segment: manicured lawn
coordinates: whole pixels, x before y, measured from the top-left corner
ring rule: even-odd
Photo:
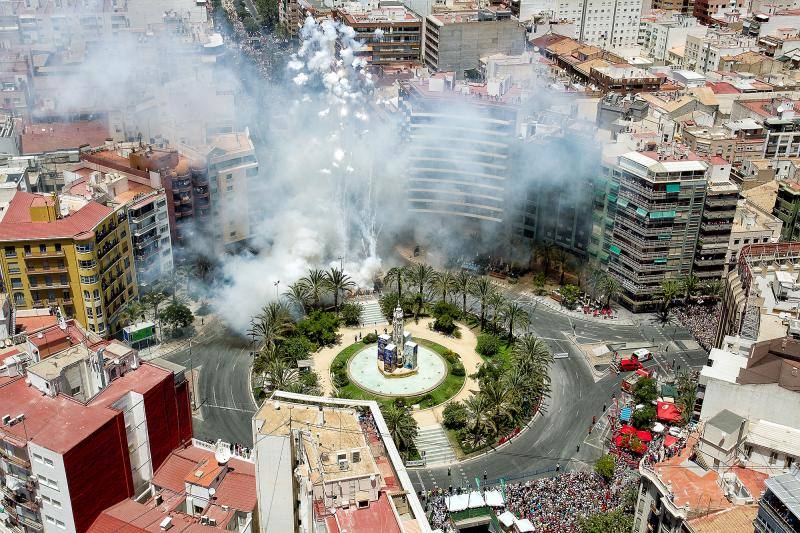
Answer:
[[[424,339],[415,338],[414,341],[441,355],[447,366],[447,375],[440,385],[433,390],[423,395],[412,397],[404,397],[405,405],[419,404],[422,409],[432,407],[443,403],[451,398],[459,392],[465,383],[465,376],[456,376],[452,374],[452,366],[446,355],[450,350],[434,342]],[[382,397],[366,391],[360,388],[351,381],[348,385],[338,388],[341,394],[353,399],[374,400],[381,404],[387,404],[394,401],[394,397]],[[367,347],[363,342],[357,342],[343,349],[333,360],[330,368],[335,368],[339,365],[346,369],[349,361],[354,355]]]

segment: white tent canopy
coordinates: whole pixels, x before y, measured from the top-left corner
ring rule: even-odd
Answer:
[[[487,505],[493,507],[503,507],[504,503],[503,497],[499,490],[489,490],[484,493],[484,498]]]
[[[512,513],[508,511],[504,511],[503,513],[498,516],[498,519],[504,527],[508,528],[509,527],[517,522],[516,517]]]
[[[530,532],[534,532],[534,527],[530,520],[526,519],[521,519],[523,520],[518,520],[516,524],[517,528],[520,533]]]
[[[462,511],[468,508],[468,496],[464,494],[465,495],[460,495],[456,494],[458,495],[446,496],[445,501],[448,512],[453,512]]]
[[[661,433],[665,430],[665,426],[662,424],[658,422],[656,422],[652,428],[652,431],[656,433]]]
[[[478,508],[485,507],[486,503],[483,497],[479,491],[473,491],[469,493],[468,508]]]

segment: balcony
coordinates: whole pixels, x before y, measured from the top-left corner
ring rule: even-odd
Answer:
[[[59,282],[53,282],[48,284],[42,283],[30,284],[30,289],[33,290],[59,289],[67,289],[70,287],[69,283],[63,283]]]
[[[139,236],[155,228],[156,226],[156,221],[154,217],[153,219],[149,221],[144,225],[136,227],[133,232],[134,236]]]
[[[60,273],[67,273],[68,271],[66,265],[60,266],[55,266],[45,265],[40,267],[26,267],[26,272],[29,274],[37,274]]]
[[[701,230],[705,232],[714,232],[729,231],[732,227],[732,223],[729,222],[725,223],[718,223],[702,222],[700,226]]]
[[[16,465],[26,469],[30,469],[31,465],[29,461],[23,458],[21,458],[9,453],[4,449],[0,447],[0,456],[12,463]]]
[[[25,259],[40,259],[56,257],[64,257],[65,253],[64,253],[63,249],[59,251],[52,250],[48,250],[44,252],[38,251],[36,253],[30,252],[24,252]]]

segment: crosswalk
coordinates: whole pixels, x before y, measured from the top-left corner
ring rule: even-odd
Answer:
[[[456,458],[447,436],[443,428],[439,425],[425,427],[419,428],[417,436],[415,440],[415,444],[421,455],[424,454],[426,465],[449,463],[455,462]]]
[[[362,306],[361,321],[361,325],[364,326],[378,324],[382,324],[387,322],[382,312],[378,300],[367,300],[360,302]]]

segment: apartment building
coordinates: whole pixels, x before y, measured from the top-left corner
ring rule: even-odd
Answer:
[[[776,243],[780,238],[783,225],[782,220],[763,208],[755,202],[747,198],[738,201],[726,253],[725,262],[725,275],[731,269],[736,267],[739,254],[744,247],[750,244],[763,243]]]
[[[12,191],[7,197],[0,221],[0,242],[5,250],[0,260],[3,279],[16,307],[20,309],[43,308],[59,308],[67,317],[73,317],[87,329],[105,336],[114,335],[120,328],[118,314],[138,293],[130,229],[125,206],[110,207],[91,201],[73,207],[56,195],[46,195]]]
[[[734,56],[744,52],[756,49],[755,39],[743,36],[739,33],[731,30],[717,29],[710,29],[705,36],[687,35],[684,54],[683,68],[703,73],[719,70],[722,59],[727,56]],[[695,14],[700,21],[706,23],[704,19]],[[697,10],[697,2],[694,9]]]
[[[725,0],[694,0],[693,16],[698,19],[700,23],[710,26],[714,25],[716,21],[714,17],[724,12],[724,10],[731,8],[737,8],[741,10],[746,7],[744,0],[737,0],[733,1]]]
[[[800,483],[800,470],[796,467],[787,473],[768,478],[765,482],[766,489],[759,501],[758,511],[755,522],[755,533],[790,533],[800,529]]]
[[[355,30],[356,34],[355,38],[364,44],[355,54],[365,59],[369,65],[384,66],[403,66],[418,65],[420,60],[422,33],[422,19],[410,9],[392,2],[379,3],[379,8],[358,10],[350,7],[334,9],[333,17]]]
[[[701,217],[692,273],[702,281],[719,280],[726,271],[726,260],[739,198],[739,188],[729,180],[730,170],[730,163],[718,157],[706,159],[710,168],[705,200]]]
[[[798,216],[798,210],[800,210],[800,183],[788,180],[779,182],[776,201],[773,213],[783,224],[781,235],[781,240],[786,241],[795,241],[800,240],[800,216]]]
[[[456,11],[431,14],[426,17],[422,56],[423,64],[437,72],[454,72],[458,79],[463,79],[466,71],[479,69],[481,57],[496,53],[511,55],[519,55],[526,50],[526,36],[525,29],[516,18],[512,17],[511,11],[501,4],[471,11]]]
[[[585,43],[607,49],[631,47],[637,46],[642,8],[642,0],[583,0],[579,2],[580,14],[576,21],[578,25],[578,40]]]
[[[676,11],[661,12],[659,17],[652,17],[648,20],[642,19],[640,34],[641,44],[650,56],[657,60],[666,61],[669,50],[677,46],[681,46],[685,44],[687,36],[691,35],[701,37],[705,36],[708,30],[706,26],[700,25],[695,17],[684,15],[684,0],[668,1],[680,5],[675,7]],[[687,0],[685,9],[689,9]]]
[[[289,531],[317,531],[333,533],[342,530],[339,524],[348,523],[347,531],[354,533],[371,533],[377,529],[384,531],[417,531],[429,533],[431,529],[402,460],[391,438],[378,405],[372,401],[327,398],[275,391],[253,417],[253,431],[260,533],[283,533]]]
[[[0,412],[3,418],[0,430],[0,474],[3,490],[3,505],[7,519],[6,527],[20,533],[71,531],[84,533],[104,509],[126,498],[137,497],[146,489],[154,474],[173,450],[191,439],[192,428],[187,385],[182,369],[177,373],[151,363],[140,363],[135,351],[119,343],[105,343],[89,332],[83,332],[73,323],[68,322],[32,333],[28,341],[39,347],[49,346],[52,350],[28,351],[32,363],[27,368],[27,376],[3,377],[0,386]],[[25,353],[24,345],[4,349]]]
[[[700,229],[704,225],[710,230],[710,221],[702,222],[707,186],[708,164],[684,147],[665,146],[659,152],[633,151],[620,156],[606,168],[609,195],[603,200],[604,212],[600,216],[611,230],[605,232],[601,259],[607,262],[608,272],[619,280],[623,286],[622,303],[636,311],[654,309],[658,306],[662,282],[667,279],[677,279],[691,273]]]
[[[764,147],[763,157],[767,158],[790,157],[800,157],[800,117],[795,117],[794,103],[787,102],[778,107],[779,116],[766,118],[763,123],[766,139]]]
[[[140,287],[146,287],[173,272],[174,267],[166,193],[163,188],[153,188],[151,179],[142,177],[140,171],[126,172],[121,171],[105,172],[93,170],[100,165],[81,163],[74,166],[72,170],[64,172],[65,185],[63,198],[67,198],[79,205],[81,201],[95,201],[112,206],[125,206],[131,230],[135,268]]]

